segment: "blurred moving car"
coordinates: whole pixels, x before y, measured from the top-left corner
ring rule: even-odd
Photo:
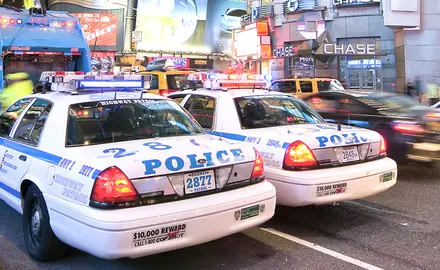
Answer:
[[[428,162],[436,161],[440,159],[440,113],[429,107],[421,105],[414,99],[410,97],[394,93],[362,92],[350,92],[352,91],[338,92],[331,91],[319,93],[305,99],[305,101],[315,109],[329,122],[344,124],[371,129],[380,133],[388,143],[388,155],[399,162],[405,162],[409,160]]]
[[[280,92],[291,94],[303,99],[307,97],[320,92],[329,91],[343,91],[345,90],[343,86],[337,79],[327,78],[288,78],[274,81],[271,85],[270,90]]]
[[[224,33],[228,34],[232,34],[232,31],[236,29],[240,29],[241,27],[241,16],[246,15],[247,11],[242,9],[234,8],[228,8],[222,16],[221,25],[221,31]]]

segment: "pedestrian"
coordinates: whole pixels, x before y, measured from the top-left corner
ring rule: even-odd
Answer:
[[[417,97],[420,103],[424,105],[426,105],[426,85],[424,81],[422,76],[416,76],[415,83],[415,88],[417,93]]]
[[[414,97],[414,93],[415,89],[412,82],[409,80],[408,80],[406,88],[406,91],[407,95]]]
[[[16,101],[21,98],[25,96],[33,94],[33,87],[34,89],[33,82],[29,79],[29,74],[22,72],[18,73],[8,74],[5,77],[7,81],[6,82],[7,85],[0,94],[0,99],[3,111],[11,105]]]
[[[428,104],[426,104],[430,106],[433,105],[439,101],[439,95],[438,86],[435,82],[435,79],[432,79],[430,84],[427,85],[428,90],[427,93]]]

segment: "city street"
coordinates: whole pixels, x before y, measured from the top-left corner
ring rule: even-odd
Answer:
[[[257,228],[203,245],[134,260],[126,259],[112,261],[102,260],[79,251],[71,249],[66,257],[56,262],[43,264],[32,261],[26,254],[21,226],[21,216],[0,201],[0,269],[193,269],[363,269],[438,269],[440,258],[438,254],[440,247],[440,214],[437,208],[440,204],[438,171],[423,165],[400,166],[398,184],[387,192],[365,200],[347,202],[334,206],[296,208],[278,207],[275,217],[267,223]]]

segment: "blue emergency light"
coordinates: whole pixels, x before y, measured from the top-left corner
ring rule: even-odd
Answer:
[[[217,79],[217,78],[216,74],[209,74],[208,77],[209,80],[213,80]]]
[[[144,87],[144,80],[126,80],[122,81],[90,80],[80,80],[78,81],[77,82],[77,88],[82,89],[112,89],[116,88],[125,89],[143,89]]]

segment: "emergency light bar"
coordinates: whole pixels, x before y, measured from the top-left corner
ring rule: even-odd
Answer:
[[[191,73],[188,77],[188,81],[203,81],[204,88],[209,89],[214,89],[225,90],[229,89],[252,88],[266,88],[270,82],[270,80],[273,78],[269,75],[239,74],[211,74],[200,72]]]
[[[87,73],[87,74],[76,72],[53,72],[49,71],[47,72],[43,72],[40,78],[40,82],[50,87],[51,91],[66,92],[73,94],[77,94],[80,92],[103,91],[129,91],[138,90],[145,91],[150,88],[151,76],[146,75],[122,74],[113,75],[113,73],[110,75],[103,73]]]
[[[132,80],[114,81],[92,80],[80,80],[75,82],[77,83],[76,87],[79,89],[84,89],[111,88],[135,89],[143,89],[144,87],[144,80]]]

